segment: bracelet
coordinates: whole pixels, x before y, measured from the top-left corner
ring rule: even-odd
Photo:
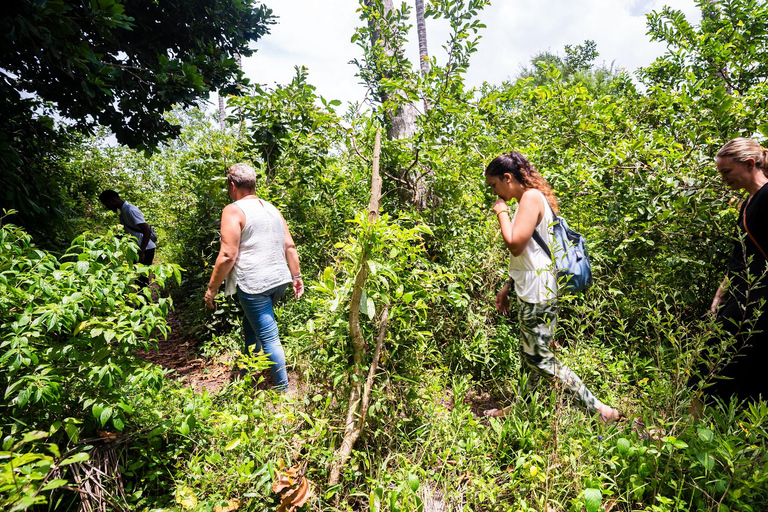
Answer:
[[[502,210],[496,213],[497,216],[497,218],[499,214],[504,213],[508,213],[508,209],[503,209],[505,210]]]
[[[300,273],[296,275],[292,275],[292,279],[297,279],[302,278],[302,274]]]

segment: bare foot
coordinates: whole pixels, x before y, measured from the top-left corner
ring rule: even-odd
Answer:
[[[502,409],[490,409],[483,411],[483,415],[487,417],[491,417],[498,418],[504,417],[509,411],[509,408],[506,408]]]
[[[604,404],[597,409],[600,414],[601,421],[605,424],[610,424],[615,423],[619,421],[624,418],[624,415],[618,410]]]

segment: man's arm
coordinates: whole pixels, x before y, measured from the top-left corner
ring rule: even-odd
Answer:
[[[144,257],[144,253],[150,241],[151,237],[151,230],[149,224],[145,223],[141,223],[136,225],[137,229],[142,233],[141,242],[139,247],[139,251],[140,255],[139,261],[143,263]]]
[[[214,309],[215,307],[213,300],[221,284],[236,262],[239,251],[239,247],[242,230],[245,225],[245,216],[241,209],[233,203],[225,207],[221,220],[221,248],[216,260],[213,272],[209,282],[208,288],[205,294],[205,302],[208,308]]]
[[[304,286],[300,268],[299,256],[296,246],[286,222],[281,213],[282,222],[283,220],[285,239],[285,251],[287,263],[292,277],[292,284],[295,298],[300,298],[304,292]]]

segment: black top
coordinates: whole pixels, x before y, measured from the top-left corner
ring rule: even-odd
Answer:
[[[745,222],[750,232],[764,252],[768,253],[768,183],[751,196],[751,200],[743,202],[739,215],[737,226],[737,239],[734,245],[733,255],[729,267],[729,274],[739,289],[744,290],[746,286],[745,278],[747,267],[747,261],[751,257],[750,273],[754,276],[762,276],[766,268],[766,260],[763,254],[744,228]],[[746,258],[744,253],[746,249]]]

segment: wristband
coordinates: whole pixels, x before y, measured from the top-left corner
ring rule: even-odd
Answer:
[[[292,275],[292,279],[297,279],[302,278],[302,274],[300,273],[296,275]]]

